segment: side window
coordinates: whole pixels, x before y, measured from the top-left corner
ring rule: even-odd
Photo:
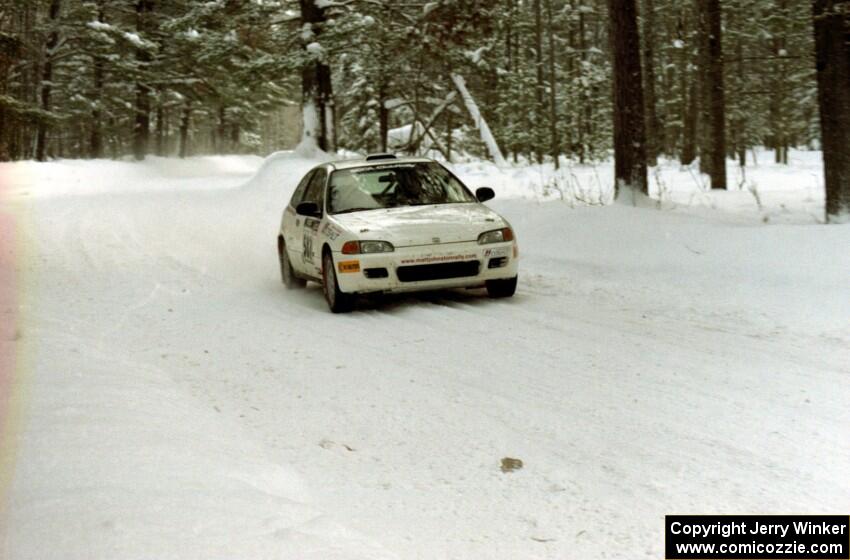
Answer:
[[[309,201],[316,202],[321,210],[323,210],[324,196],[324,190],[327,174],[324,169],[317,169],[310,181],[309,185],[303,198],[303,201]]]
[[[299,183],[294,192],[290,201],[290,205],[294,207],[298,205],[302,201],[305,190],[310,181],[311,177],[315,174],[315,170],[312,170],[305,175]]]

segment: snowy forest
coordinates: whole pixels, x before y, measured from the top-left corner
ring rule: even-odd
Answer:
[[[813,514],[832,513],[841,534],[706,535],[697,545],[749,545],[826,546],[794,557],[845,558],[850,483],[850,0],[0,0],[0,558],[20,560],[208,559],[395,560],[566,559],[655,560],[672,557],[668,520],[681,514],[717,529],[738,514],[763,527],[804,512],[791,526],[822,526]]]
[[[348,0],[220,0],[209,2],[178,0],[15,0],[0,7],[0,160],[177,155],[269,152],[279,148],[280,126],[289,125],[270,118],[284,106],[315,106],[319,117],[307,119],[322,150],[368,152],[393,150],[414,154],[433,149],[449,162],[459,154],[523,161],[596,161],[611,157],[618,122],[624,147],[639,145],[637,152],[619,157],[618,176],[640,187],[646,182],[645,161],[651,166],[661,154],[688,165],[696,160],[715,188],[726,188],[725,156],[746,167],[753,146],[768,147],[778,163],[787,163],[789,147],[824,149],[827,160],[828,214],[837,215],[850,209],[849,117],[848,2],[831,0],[640,0],[636,2],[613,0],[442,0],[431,2]],[[456,87],[460,77],[494,137],[498,154],[484,145]],[[820,67],[823,110],[834,124],[823,139],[817,87]],[[403,131],[389,144],[388,137],[393,130]]]

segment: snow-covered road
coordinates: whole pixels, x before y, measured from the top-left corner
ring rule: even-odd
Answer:
[[[380,299],[344,316],[329,314],[318,287],[286,292],[279,281],[274,239],[281,209],[295,183],[313,162],[287,157],[270,161],[249,181],[258,161],[168,169],[155,179],[102,178],[103,185],[83,195],[16,193],[4,204],[18,215],[26,258],[17,259],[26,283],[17,344],[27,366],[17,382],[24,405],[20,430],[3,445],[16,448],[16,466],[0,520],[5,557],[17,559],[214,558],[661,558],[664,513],[841,513],[850,509],[850,227],[743,224],[727,217],[616,206],[572,209],[555,201],[497,200],[491,205],[512,222],[521,244],[521,283],[516,298],[491,301],[478,292],[450,292]],[[525,467],[505,474],[499,469],[502,457],[520,458]]]

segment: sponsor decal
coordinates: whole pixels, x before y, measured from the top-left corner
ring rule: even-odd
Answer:
[[[305,233],[303,237],[302,254],[302,262],[313,263],[314,252],[313,251],[313,237]]]
[[[304,228],[302,261],[306,263],[314,263],[315,254],[313,246],[315,237],[319,229],[320,220],[305,217]]]
[[[458,254],[454,255],[432,255],[407,259],[401,259],[400,264],[404,265],[417,264],[439,263],[472,260],[476,259],[477,255],[473,254]]]
[[[351,260],[349,261],[342,261],[338,263],[338,271],[341,273],[356,273],[360,271],[360,265],[359,260]]]
[[[329,222],[327,222],[323,227],[321,233],[326,236],[329,240],[333,241],[338,238],[341,233],[341,230]]]
[[[319,228],[320,222],[319,220],[310,218],[305,218],[305,228],[314,231],[312,232],[317,232]]]
[[[510,247],[499,247],[501,248],[486,249],[483,256],[490,258],[506,257],[509,256],[511,249]]]

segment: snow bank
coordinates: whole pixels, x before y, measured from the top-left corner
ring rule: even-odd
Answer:
[[[47,197],[71,195],[75,196],[122,192],[222,189],[223,184],[234,186],[257,171],[264,159],[257,156],[202,156],[183,159],[149,156],[142,162],[103,160],[59,160],[43,163],[31,162],[0,163],[0,177],[3,181],[7,195],[17,197]]]
[[[244,188],[268,191],[281,190],[291,192],[307,171],[315,165],[327,160],[327,156],[314,158],[304,158],[295,151],[280,151],[269,155],[253,176],[244,184]]]
[[[650,193],[659,207],[741,223],[819,223],[823,222],[824,200],[821,152],[791,150],[790,165],[774,164],[771,159],[772,154],[759,149],[755,165],[749,153],[750,166],[742,170],[729,159],[727,163],[730,191],[714,191],[709,188],[707,177],[699,175],[697,163],[684,167],[675,161],[662,159],[657,167],[649,169]],[[607,205],[613,200],[613,166],[611,162],[580,164],[563,160],[559,171],[551,164],[521,164],[501,169],[489,162],[476,161],[456,163],[450,167],[472,187],[489,186],[495,190],[498,198],[520,198],[532,200],[561,200],[572,206]]]
[[[278,152],[265,158],[254,156],[200,156],[183,160],[150,156],[143,162],[100,160],[60,160],[39,164],[34,162],[0,163],[0,172],[7,195],[18,197],[41,197],[122,192],[185,190],[218,190],[246,184],[249,188],[290,191],[312,165],[338,158],[359,157],[355,154],[332,155],[305,144],[299,150]],[[738,222],[793,223],[817,223],[823,220],[823,181],[821,153],[791,150],[789,166],[772,163],[769,152],[757,151],[758,163],[742,170],[728,161],[730,191],[709,190],[707,180],[696,171],[696,164],[684,168],[674,161],[662,160],[658,167],[649,169],[651,194],[660,207]],[[555,170],[552,164],[519,164],[500,168],[488,161],[468,161],[448,165],[471,187],[488,186],[495,190],[499,199],[559,200],[574,206],[609,204],[613,197],[613,165],[609,162],[580,165],[564,160],[560,170]],[[410,133],[408,128],[397,131]]]

